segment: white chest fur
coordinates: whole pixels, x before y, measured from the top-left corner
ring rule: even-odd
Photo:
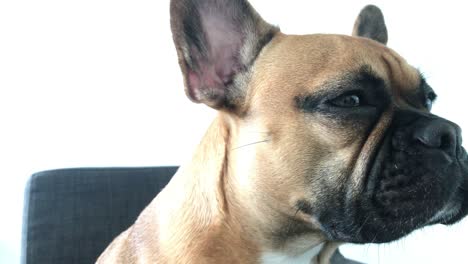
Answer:
[[[297,255],[289,255],[283,252],[265,252],[262,254],[261,261],[262,264],[314,264],[313,258],[318,255],[324,244],[319,245],[312,248],[307,251]]]

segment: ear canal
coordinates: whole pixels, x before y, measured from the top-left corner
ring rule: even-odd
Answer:
[[[361,11],[354,25],[352,36],[358,36],[367,38],[372,39],[386,45],[388,40],[388,36],[383,14],[380,9],[376,6],[372,5],[366,5]]]
[[[204,103],[213,108],[231,108],[238,104],[245,92],[246,76],[254,60],[263,47],[271,40],[278,29],[266,23],[256,12],[246,0],[171,0],[171,28],[180,66],[183,74],[186,93],[191,100],[197,103]]]

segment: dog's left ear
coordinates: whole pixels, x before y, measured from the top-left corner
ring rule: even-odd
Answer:
[[[354,25],[352,36],[357,36],[369,38],[379,42],[383,44],[386,44],[388,40],[388,36],[383,14],[380,9],[376,6],[372,5],[366,5],[361,11]]]
[[[234,108],[241,103],[244,94],[250,68],[261,49],[271,40],[278,29],[264,21],[250,5],[246,0],[171,0],[170,10],[171,14],[171,26],[173,37],[184,79],[186,94],[192,101],[205,104],[216,109],[225,108]]]

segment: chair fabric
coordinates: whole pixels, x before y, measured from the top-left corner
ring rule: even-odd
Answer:
[[[40,172],[32,175],[26,187],[22,237],[22,264],[79,264],[94,263],[98,257],[115,237],[130,226],[141,212],[168,182],[176,171],[177,167],[138,167],[136,168],[86,168],[64,169]]]

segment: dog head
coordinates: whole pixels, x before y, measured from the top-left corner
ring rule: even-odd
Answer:
[[[368,6],[361,11],[353,30],[353,36],[331,35],[285,35],[278,28],[265,22],[245,0],[172,0],[171,5],[171,26],[188,98],[195,102],[203,103],[220,111],[220,115],[230,129],[229,170],[233,172],[235,185],[242,199],[247,217],[251,218],[279,243],[309,233],[318,234],[327,240],[362,243],[391,241],[406,235],[420,227],[437,223],[451,224],[463,218],[468,212],[468,156],[462,146],[460,128],[455,124],[429,112],[436,94],[419,72],[394,51],[386,46],[387,32],[382,14],[376,6]]]

